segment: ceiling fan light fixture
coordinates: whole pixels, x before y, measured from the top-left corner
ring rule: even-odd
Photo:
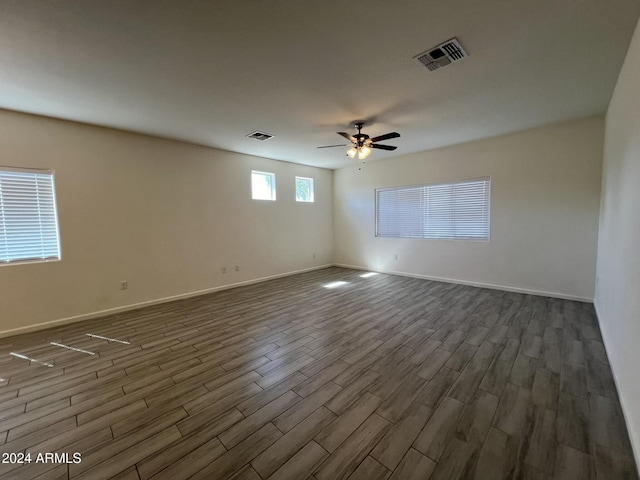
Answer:
[[[358,158],[359,160],[363,160],[367,158],[370,154],[371,152],[371,148],[365,145],[365,146],[360,147],[358,154]]]
[[[355,147],[353,147],[347,151],[347,155],[351,158],[354,158],[358,152],[357,148]]]

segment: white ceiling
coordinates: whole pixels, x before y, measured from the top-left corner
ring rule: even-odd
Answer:
[[[0,0],[0,107],[181,140],[237,152],[334,169],[356,162],[343,155],[347,148],[315,149],[319,146],[344,143],[335,131],[353,131],[352,122],[360,119],[369,121],[365,133],[374,136],[397,130],[403,137],[385,142],[399,147],[395,152],[374,151],[371,160],[425,150],[556,122],[605,112],[640,11],[639,0],[395,0],[317,0],[313,1],[255,0]],[[412,57],[455,36],[471,56],[431,74]],[[276,135],[264,143],[244,137],[256,129]]]

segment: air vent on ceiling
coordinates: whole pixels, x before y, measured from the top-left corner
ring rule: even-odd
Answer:
[[[270,139],[274,137],[274,135],[273,135],[259,131],[255,131],[245,136],[262,141],[264,141]]]
[[[468,56],[468,55],[462,47],[456,37],[414,57],[416,59],[430,71],[436,70]]]

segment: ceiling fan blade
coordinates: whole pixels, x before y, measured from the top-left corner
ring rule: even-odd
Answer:
[[[356,142],[355,138],[348,134],[349,133],[343,132],[335,132],[338,134],[342,136],[348,140],[354,143],[356,143]]]
[[[397,149],[397,147],[395,146],[384,145],[378,144],[374,144],[370,145],[371,148],[380,149],[391,151]]]
[[[334,145],[320,146],[316,148],[327,148],[340,147],[344,147],[352,145],[350,144],[341,144],[337,145]]]
[[[375,137],[370,139],[372,143],[373,142],[376,142],[385,140],[393,138],[397,138],[400,137],[400,134],[396,132],[393,132]]]

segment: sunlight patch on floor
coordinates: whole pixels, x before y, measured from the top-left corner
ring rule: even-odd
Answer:
[[[361,275],[359,276],[362,278],[369,278],[378,275],[378,273],[376,272],[368,272]]]
[[[328,288],[330,289],[335,288],[346,285],[349,283],[345,281],[335,281],[327,284],[323,285],[324,288]]]

